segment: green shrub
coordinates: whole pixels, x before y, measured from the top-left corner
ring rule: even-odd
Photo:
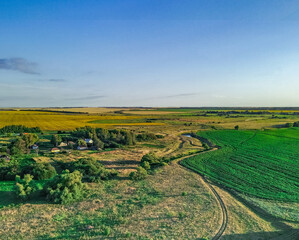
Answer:
[[[29,174],[26,174],[23,179],[19,178],[21,177],[17,175],[16,178],[16,184],[14,189],[17,197],[23,200],[26,200],[30,198],[33,192],[34,192],[38,189],[37,188],[33,181],[33,176]]]
[[[150,171],[151,167],[148,161],[145,161],[141,163],[141,165],[144,169],[148,171],[149,169]]]
[[[101,163],[96,160],[92,158],[82,158],[75,162],[70,166],[70,170],[74,171],[77,170],[81,172],[85,180],[95,182],[99,180],[107,180],[112,178],[118,175],[118,172],[114,169],[110,170],[105,168]]]
[[[37,163],[33,165],[33,174],[36,180],[41,180],[49,179],[53,177],[58,173],[56,173],[56,169],[49,163]]]
[[[141,162],[141,163],[146,162],[147,162],[151,165],[149,166],[161,166],[163,161],[163,159],[160,159],[156,157],[153,153],[149,153],[147,154],[146,154],[142,157]]]
[[[105,236],[109,236],[111,233],[111,228],[108,226],[104,226],[103,229],[103,233]]]
[[[71,173],[67,170],[65,170],[62,174],[58,175],[50,181],[48,183],[45,188],[45,193],[48,199],[53,202],[56,203],[68,204],[78,200],[82,199],[83,196],[85,191],[84,186],[82,182],[82,175],[79,171],[75,171]]]
[[[145,179],[147,175],[147,171],[142,167],[138,167],[136,172],[131,172],[130,175],[130,179],[131,179],[135,181],[137,181]]]
[[[208,150],[209,148],[208,144],[204,143],[202,145],[204,149],[204,150]]]

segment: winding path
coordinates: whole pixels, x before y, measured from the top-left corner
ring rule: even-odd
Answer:
[[[215,197],[215,198],[219,204],[222,214],[222,221],[221,225],[219,229],[212,239],[212,240],[216,240],[220,239],[226,228],[228,223],[228,213],[225,205],[222,199],[215,189],[208,181],[203,175],[193,170],[182,165],[181,162],[182,161],[187,158],[201,154],[203,154],[210,151],[214,151],[218,149],[219,148],[213,148],[211,150],[183,157],[178,159],[177,162],[180,166],[182,166],[188,170],[200,175]]]

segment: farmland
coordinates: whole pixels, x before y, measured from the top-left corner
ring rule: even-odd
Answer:
[[[234,190],[254,196],[267,199],[299,202],[298,174],[299,168],[299,128],[292,128],[287,129],[262,131],[237,131],[233,130],[211,131],[198,132],[199,136],[208,139],[220,147],[220,149],[204,155],[195,156],[185,160],[183,164],[207,176],[214,181]]]
[[[43,130],[72,130],[78,127],[89,126],[98,127],[120,125],[126,126],[135,125],[161,125],[161,123],[153,123],[142,121],[143,117],[134,116],[102,115],[75,114],[56,113],[36,111],[0,111],[0,127],[8,125],[24,125],[28,127],[39,127]]]
[[[225,205],[228,213],[228,223],[221,239],[247,239],[248,233],[257,233],[261,239],[267,239],[271,236],[275,237],[290,229],[298,227],[298,193],[297,178],[299,153],[298,148],[298,128],[285,128],[285,123],[292,123],[299,120],[294,110],[273,110],[270,114],[224,113],[232,110],[220,110],[155,108],[151,109],[121,108],[117,109],[89,108],[59,108],[55,109],[23,109],[0,111],[0,127],[19,123],[28,127],[40,127],[43,131],[37,132],[39,139],[38,143],[39,151],[32,150],[22,155],[8,155],[8,159],[2,156],[1,162],[2,166],[8,166],[17,173],[26,166],[29,160],[31,165],[49,164],[55,168],[58,176],[62,174],[63,168],[75,166],[82,159],[92,159],[109,171],[114,169],[119,174],[113,178],[92,181],[86,176],[83,182],[86,189],[84,198],[71,204],[62,204],[52,203],[39,192],[30,199],[24,201],[16,197],[14,177],[0,182],[0,219],[5,220],[0,228],[0,239],[183,239],[213,239],[223,221],[222,213],[216,198],[208,184],[214,187]],[[107,138],[100,138],[106,144],[98,149],[93,145],[82,151],[77,150],[79,138],[88,138],[93,135],[74,135],[74,129],[86,126],[106,129],[109,133]],[[162,164],[149,170],[145,179],[137,181],[130,178],[130,174],[142,166],[142,157],[149,153],[153,153]],[[281,228],[272,222],[273,218],[267,218],[241,202],[231,190],[247,201],[273,216],[284,220],[287,227]],[[131,145],[119,144],[114,146],[107,143],[117,140],[117,131],[125,131],[134,133],[137,141]],[[52,153],[50,149],[56,146],[51,142],[53,135],[59,135],[65,142],[72,141],[76,145],[59,147],[60,153]],[[7,147],[18,137],[25,136],[14,132],[0,135],[0,146]],[[180,157],[193,155],[183,162],[188,167],[207,177],[208,183],[201,176],[178,164]],[[203,138],[207,139],[221,148],[205,149]],[[152,139],[137,140],[137,136],[143,134],[147,136],[157,136]],[[51,179],[42,180],[34,179],[35,183],[44,183],[38,181],[51,181]],[[195,132],[202,138],[192,137]],[[236,125],[240,126],[240,130],[233,130]]]

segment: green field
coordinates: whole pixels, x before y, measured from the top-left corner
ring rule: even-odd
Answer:
[[[284,129],[261,131],[240,131],[230,130],[208,131],[199,132],[198,135],[208,139],[222,148],[218,150],[195,156],[182,161],[184,165],[207,176],[212,180],[237,191],[254,196],[268,199],[299,202],[299,179],[298,175],[299,169],[299,128],[291,128],[289,129]]]

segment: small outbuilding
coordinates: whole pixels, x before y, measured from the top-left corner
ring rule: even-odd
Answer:
[[[51,151],[52,153],[56,153],[60,152],[60,149],[56,148],[52,148]]]
[[[62,142],[57,146],[60,147],[64,147],[68,146],[68,144],[64,142]]]
[[[38,145],[35,144],[30,147],[34,150],[38,149]]]
[[[85,142],[88,144],[92,144],[93,142],[93,140],[91,139],[85,139]]]

